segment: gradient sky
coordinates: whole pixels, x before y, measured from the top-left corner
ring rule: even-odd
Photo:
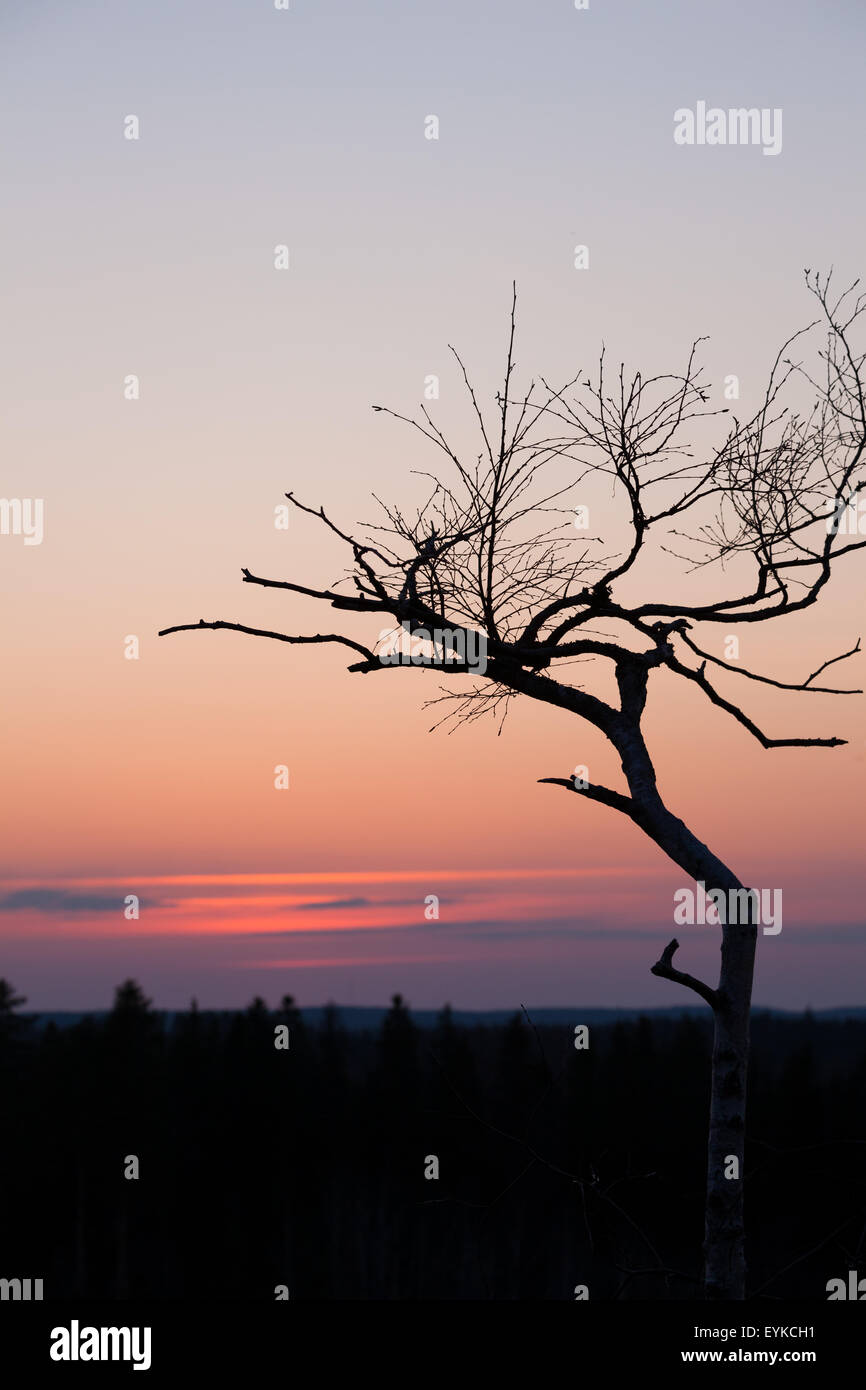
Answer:
[[[560,381],[607,351],[648,372],[680,368],[692,338],[710,333],[704,356],[719,404],[724,374],[739,375],[744,408],[756,402],[779,343],[814,316],[801,271],[833,264],[845,282],[864,272],[862,13],[859,4],[742,0],[720,7],[596,0],[582,13],[566,2],[333,3],[202,0],[24,5],[10,0],[1,13],[0,182],[3,200],[2,495],[46,499],[43,544],[0,535],[4,795],[0,823],[0,969],[39,1009],[101,1007],[130,973],[164,1006],[244,1004],[253,995],[376,1004],[398,989],[416,1006],[673,1005],[694,1000],[648,971],[671,934],[672,895],[684,876],[617,814],[536,783],[586,762],[599,780],[618,785],[615,758],[592,729],[549,707],[514,705],[500,737],[492,721],[430,735],[438,677],[418,671],[351,677],[338,647],[298,651],[223,632],[156,638],[158,628],[204,616],[304,633],[334,624],[308,600],[242,586],[239,570],[326,585],[343,571],[341,551],[306,517],[276,532],[272,511],[289,487],[346,526],[373,516],[371,492],[411,505],[431,456],[374,402],[412,414],[429,373],[441,375],[439,417],[470,450],[476,441],[446,345],[456,343],[488,400],[499,381],[512,279],[518,280],[518,371]],[[863,702],[747,688],[748,710],[774,734],[846,736],[844,749],[766,751],[690,689],[655,680],[646,723],[666,801],[745,881],[784,889],[784,931],[759,945],[756,1002],[794,1008],[863,1003]],[[855,556],[808,614],[740,632],[742,660],[783,679],[800,678],[861,635],[865,569]],[[673,110],[697,103],[783,109],[783,152],[769,159],[757,148],[680,148],[672,142]],[[683,968],[714,975],[719,933],[698,926],[681,930]],[[273,269],[273,246],[290,246],[291,270]],[[590,245],[590,270],[573,269],[575,244]],[[125,895],[141,896],[140,920],[123,919]],[[290,766],[290,790],[274,791],[273,767]],[[441,897],[440,921],[424,921],[426,895]],[[141,400],[123,399],[127,374],[140,376]],[[864,684],[862,658],[854,659],[842,684]],[[126,634],[140,637],[140,660],[123,659]],[[122,138],[126,115],[139,116],[140,140]],[[440,117],[440,140],[424,139],[426,115]]]

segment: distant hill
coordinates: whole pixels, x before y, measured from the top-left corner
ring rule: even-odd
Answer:
[[[611,1008],[585,1007],[527,1008],[531,1020],[538,1025],[548,1026],[601,1025],[634,1020],[642,1016],[653,1020],[676,1019],[686,1015],[704,1018],[709,1016],[706,1006],[687,1006],[659,1008]],[[366,1007],[337,1005],[341,1027],[358,1032],[378,1029],[389,1009],[377,1006]],[[522,1010],[516,1008],[489,1010],[454,1010],[451,1015],[455,1025],[467,1027],[484,1026],[499,1027]],[[60,1028],[73,1026],[85,1018],[101,1020],[108,1016],[108,1010],[85,1011],[50,1011],[39,1014],[21,1014],[40,1028],[51,1022]],[[842,1007],[812,1010],[815,1020],[866,1019],[866,1007]],[[419,1028],[434,1028],[441,1010],[420,1009],[411,1011],[412,1020]],[[753,1009],[753,1017],[760,1015],[781,1018],[801,1018],[804,1011],[763,1008],[756,1005]],[[319,1025],[325,1013],[325,1006],[301,1009],[304,1020],[312,1025]],[[170,1032],[176,1019],[189,1011],[159,1010],[166,1027]],[[237,1009],[211,1010],[201,1009],[200,1016],[231,1016],[245,1011]]]

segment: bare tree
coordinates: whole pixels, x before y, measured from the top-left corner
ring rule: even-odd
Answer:
[[[863,361],[850,339],[866,304],[855,283],[835,298],[830,277],[806,272],[806,287],[818,303],[818,318],[786,342],[776,356],[759,409],[743,422],[727,410],[711,408],[695,341],[682,373],[651,376],[608,371],[604,353],[591,376],[581,372],[556,391],[540,378],[521,396],[514,389],[514,299],[504,380],[489,420],[455,351],[481,441],[471,461],[458,455],[424,406],[415,419],[395,414],[435,449],[443,470],[424,474],[430,492],[410,515],[382,502],[380,520],[354,536],[288,492],[290,502],[332,532],[352,552],[348,572],[328,590],[242,572],[244,582],[310,596],[342,613],[376,615],[423,645],[439,675],[483,678],[451,695],[448,718],[471,719],[522,694],[573,713],[602,733],[621,761],[625,790],[569,775],[539,779],[627,816],[721,906],[721,968],[715,987],[675,967],[676,939],[667,944],[651,973],[695,991],[711,1008],[714,1021],[704,1256],[706,1297],[740,1299],[745,1296],[743,1188],[749,1019],[758,926],[755,896],[663,801],[642,727],[650,674],[665,670],[691,685],[766,748],[839,746],[843,738],[772,737],[717,686],[718,676],[807,693],[859,694],[817,682],[826,670],[860,648],[829,657],[801,680],[789,683],[721,659],[696,638],[695,626],[763,623],[804,610],[817,602],[836,560],[866,545],[845,523],[866,483]],[[162,632],[223,628],[292,644],[339,643],[353,650],[350,671],[366,674],[401,669],[372,646],[339,632],[300,636],[204,619]],[[694,578],[690,595],[674,602],[653,599],[640,564],[653,551],[674,556],[723,595],[696,602]],[[602,486],[612,540],[576,528],[575,500]],[[827,334],[813,375],[790,356],[793,342],[818,325]],[[613,699],[603,698],[568,678],[576,663],[588,663],[608,676]],[[810,400],[805,413],[783,403],[782,392],[797,384]],[[709,431],[722,442],[696,450],[693,441]],[[486,665],[467,657],[480,640],[486,649]],[[645,599],[635,604],[627,594],[637,583]],[[729,1157],[737,1157],[737,1176],[725,1176]]]

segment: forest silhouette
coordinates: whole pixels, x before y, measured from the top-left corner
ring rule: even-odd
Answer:
[[[459,1025],[446,1005],[433,1028],[420,1029],[399,994],[376,1030],[349,1032],[332,1004],[313,1028],[288,995],[274,1011],[257,997],[245,1011],[159,1013],[132,979],[117,988],[112,1010],[64,1027],[22,1013],[23,999],[0,981],[0,1066],[7,1124],[1,1159],[5,1276],[42,1277],[47,1298],[272,1300],[281,1284],[293,1299],[574,1299],[576,1286],[586,1286],[590,1300],[699,1298],[711,1021],[687,1015],[592,1025],[587,1049],[576,1050],[573,1027],[540,1025],[518,1010],[507,1025]],[[826,1299],[826,1281],[866,1262],[862,1116],[866,1107],[866,1020],[758,1013],[754,1016],[746,1161],[749,1297]],[[289,1026],[289,1048],[274,1046],[279,1026]],[[439,1179],[423,1176],[433,1154],[439,1161]],[[132,1155],[138,1159],[138,1179],[123,1176]]]

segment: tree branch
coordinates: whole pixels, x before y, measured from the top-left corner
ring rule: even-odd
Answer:
[[[781,689],[801,692],[810,691],[816,693],[841,694],[862,694],[863,690],[818,687],[810,684],[829,666],[852,656],[860,651],[860,639],[850,651],[828,659],[802,682],[789,683],[776,680],[750,671],[746,668],[726,662],[700,649],[683,631],[683,624],[677,624],[676,630],[683,641],[693,652],[706,660],[743,677]]]
[[[590,784],[586,787],[576,787],[573,778],[569,779],[553,777],[538,779],[538,784],[548,784],[561,786],[576,793],[581,797],[600,803],[625,814],[634,820],[636,815],[637,809],[636,803],[630,797],[595,784]]]
[[[173,626],[159,631],[157,635],[162,636],[182,631],[216,630],[221,629],[235,631],[258,637],[266,638],[291,644],[322,644],[331,642],[344,645],[361,654],[365,659],[364,665],[351,666],[349,670],[374,669],[384,669],[384,665],[379,661],[371,650],[347,637],[337,634],[289,635],[268,630],[257,629],[243,624],[218,620],[210,622],[200,619],[198,623]]]
[[[825,738],[773,738],[768,736],[737,706],[720,695],[710,683],[705,674],[706,662],[695,672],[674,658],[669,658],[667,663],[670,668],[698,685],[704,692],[713,704],[724,710],[751,733],[766,749],[781,747],[835,747],[847,744],[847,740],[835,737]]]
[[[658,962],[651,967],[651,974],[667,979],[691,989],[698,994],[715,1010],[719,1001],[718,993],[704,982],[689,974],[680,971],[672,965],[673,957],[679,946],[678,940],[673,939],[664,950]]]
[[[242,568],[242,581],[268,588],[281,589],[315,598],[330,603],[333,607],[352,611],[371,612],[393,612],[394,602],[379,601],[368,597],[359,597],[339,594],[331,590],[318,590],[292,582],[272,580],[253,575],[248,569]]]

